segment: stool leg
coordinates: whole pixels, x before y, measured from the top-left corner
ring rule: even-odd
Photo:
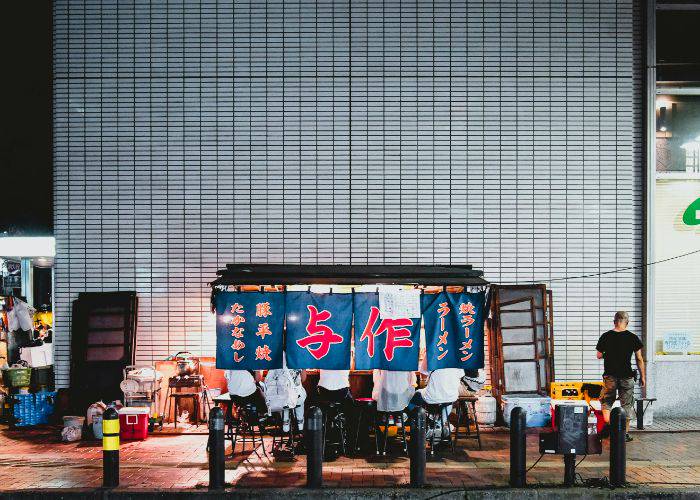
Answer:
[[[469,405],[472,403],[466,402],[464,404],[464,409],[467,416],[467,436],[471,436],[472,431],[471,429],[471,425],[470,425],[472,421],[470,416],[469,415]],[[475,416],[474,412],[472,412],[472,416]]]
[[[291,454],[293,458],[295,455],[295,431],[297,426],[296,413],[292,408],[290,411],[290,441],[289,445],[291,449]]]
[[[483,449],[482,448],[482,445],[480,435],[480,430],[477,416],[476,411],[476,407],[475,402],[472,402],[471,404],[474,423],[475,424],[475,428],[476,438],[478,442],[479,450]]]
[[[325,446],[328,423],[328,417],[327,412],[323,412],[323,428],[322,432],[323,436],[324,449],[325,451]]]
[[[238,435],[238,428],[239,424],[231,427],[231,437],[230,435],[231,440],[232,450],[231,454],[234,455],[235,453],[235,447]]]
[[[177,425],[179,405],[179,398],[175,398],[174,403],[174,425],[175,429],[177,429]]]
[[[168,411],[172,405],[171,402],[171,396],[170,398],[171,392],[172,392],[170,387],[167,388],[164,408],[163,410],[164,412],[163,419],[169,418],[169,411]]]
[[[379,420],[379,412],[375,410],[374,417],[374,423],[375,445],[375,454],[378,455],[380,454],[380,446],[379,441],[380,437]]]
[[[257,424],[261,445],[263,452],[263,453],[266,457],[268,456],[266,450],[264,442],[262,425],[260,421],[258,416]]]
[[[344,425],[344,414],[338,413],[336,417],[337,424],[340,437],[341,451],[342,455],[346,455],[346,433]]]
[[[386,451],[388,440],[389,415],[391,414],[387,413],[384,413],[384,437],[382,451],[382,455],[386,455]]]
[[[354,451],[356,454],[359,450],[359,430],[361,426],[364,413],[363,409],[361,408],[360,407],[356,423],[354,446]]]
[[[203,422],[208,422],[208,419],[209,413],[211,409],[211,402],[208,396],[208,394],[206,388],[203,392]]]
[[[449,440],[452,453],[454,454],[455,450],[455,441],[452,436],[451,431],[451,429],[449,419],[449,413],[448,416],[445,426],[446,424],[448,431],[448,438]]]
[[[407,442],[406,437],[405,422],[403,416],[403,412],[399,412],[399,419],[401,423],[402,437],[403,447],[404,453],[407,453]]]
[[[462,407],[460,402],[457,403],[456,414],[456,422],[455,437],[454,436],[455,443],[459,438],[460,426],[460,422],[462,418]],[[468,422],[467,424],[467,433],[468,431]]]
[[[432,431],[430,434],[430,455],[434,457],[435,435],[435,431],[437,419],[436,415],[428,415],[433,418],[428,418],[428,429]]]
[[[245,454],[246,445],[247,429],[246,416],[244,412],[239,412],[239,430],[241,432],[242,436],[242,450]],[[240,428],[241,426],[242,428],[241,430]]]

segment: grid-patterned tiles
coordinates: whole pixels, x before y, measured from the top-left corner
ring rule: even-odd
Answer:
[[[209,287],[216,269],[232,262],[336,263],[469,263],[482,268],[493,282],[528,282],[594,273],[641,264],[642,217],[640,17],[632,0],[508,1],[195,1],[177,2],[58,0],[54,2],[54,142],[56,262],[56,351],[58,383],[68,381],[71,301],[83,290],[138,290],[140,299],[137,359],[147,363],[184,348],[209,355],[214,351],[214,327],[208,311]],[[556,361],[558,379],[598,378],[600,370],[591,350],[616,309],[629,309],[636,330],[641,324],[641,271],[629,271],[597,277],[553,282],[556,317]]]

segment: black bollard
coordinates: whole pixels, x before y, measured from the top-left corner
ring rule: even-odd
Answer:
[[[410,444],[410,483],[411,487],[417,488],[425,486],[426,482],[426,412],[424,408],[419,407],[413,416],[411,425]]]
[[[573,487],[575,484],[575,465],[576,455],[568,453],[564,455],[564,463],[565,467],[564,478],[564,487]]]
[[[225,486],[225,437],[224,433],[225,423],[222,409],[218,407],[214,407],[211,411],[209,417],[209,441],[208,445],[209,457],[209,489],[223,489]]]
[[[309,488],[320,488],[322,485],[322,466],[324,449],[323,436],[323,418],[321,409],[318,407],[312,407],[309,412],[304,430],[307,444],[307,482],[306,486]]]
[[[642,400],[637,400],[636,403],[636,411],[637,429],[640,430],[644,430],[644,421],[643,417],[644,411],[644,401]]]
[[[115,408],[110,407],[105,410],[103,417],[103,487],[108,488],[113,488],[119,486],[119,438],[120,434],[119,415]]]
[[[624,486],[626,482],[626,429],[627,417],[625,411],[621,408],[617,407],[612,410],[610,420],[610,462],[609,471],[610,483],[612,487],[617,487]]]
[[[526,412],[520,407],[516,407],[511,411],[510,428],[510,487],[525,487],[526,483],[526,436],[525,432],[526,426]]]

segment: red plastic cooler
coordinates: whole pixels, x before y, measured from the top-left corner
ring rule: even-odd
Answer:
[[[124,407],[119,410],[120,438],[126,440],[132,439],[139,440],[146,439],[148,434],[149,408],[141,407]]]

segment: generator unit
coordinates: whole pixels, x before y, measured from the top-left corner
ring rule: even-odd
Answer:
[[[603,382],[552,382],[550,385],[550,397],[553,399],[584,400],[588,402],[591,400],[596,400],[600,398],[603,386]]]
[[[589,412],[587,405],[557,405],[555,409],[555,420],[557,431],[544,432],[540,434],[540,453],[545,454],[580,455],[598,453],[595,449],[589,450],[588,416]],[[597,434],[592,435],[597,439]]]
[[[557,431],[544,432],[539,435],[540,454],[558,454],[563,455],[565,468],[564,473],[564,485],[569,487],[575,485],[576,455],[602,454],[602,444],[596,430],[597,420],[594,413],[590,413],[589,406],[582,401],[581,404],[559,404],[555,406],[554,420]]]

